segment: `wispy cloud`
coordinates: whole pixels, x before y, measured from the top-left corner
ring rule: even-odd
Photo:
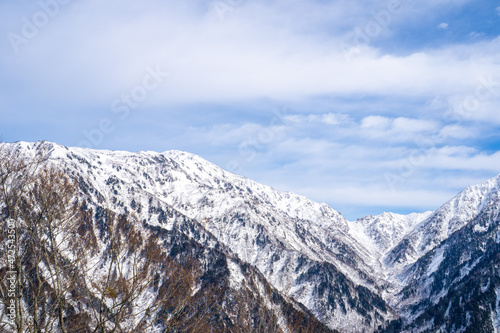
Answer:
[[[321,123],[329,125],[346,125],[352,123],[353,119],[349,115],[345,114],[327,113],[323,114],[319,114],[299,115],[300,114],[286,116],[284,120],[295,123]]]
[[[472,39],[476,39],[481,37],[485,35],[483,32],[479,32],[473,31],[474,32],[470,32],[469,35]]]

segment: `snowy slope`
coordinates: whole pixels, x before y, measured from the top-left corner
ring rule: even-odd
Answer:
[[[304,197],[286,192],[280,192],[240,176],[229,173],[195,155],[177,151],[132,153],[112,151],[99,151],[77,148],[68,148],[51,143],[51,161],[64,166],[68,171],[79,175],[90,191],[94,190],[102,194],[105,201],[137,213],[151,225],[172,229],[180,218],[175,214],[197,221],[226,248],[239,258],[257,268],[275,288],[305,305],[317,317],[332,328],[354,333],[365,327],[375,327],[395,316],[378,294],[386,287],[378,259],[349,233],[349,223],[336,211],[327,205],[314,202]],[[172,208],[171,219],[165,214],[158,214],[155,221],[146,209],[151,210],[151,201],[159,207],[163,205]],[[216,246],[207,238],[205,246]],[[28,150],[31,144],[23,143]]]
[[[444,240],[448,238],[455,232],[469,223],[491,204],[492,200],[498,193],[500,189],[500,175],[497,176],[478,185],[470,186],[438,209],[418,225],[400,241],[398,245],[394,247],[385,259],[386,266],[395,266],[400,268],[405,265],[413,263],[438,245]]]
[[[423,332],[423,327],[429,327],[430,331],[460,332],[464,331],[477,332],[493,332],[498,329],[498,312],[500,308],[496,292],[500,285],[500,175],[478,185],[471,186],[444,205],[410,232],[391,253],[389,263],[397,263],[393,271],[394,277],[405,287],[396,294],[391,303],[405,319],[406,331]]]
[[[243,331],[286,332],[315,331],[328,333],[333,332],[317,320],[314,315],[301,304],[277,290],[269,282],[256,268],[241,260],[226,246],[213,235],[198,221],[187,216],[163,200],[165,196],[164,189],[151,182],[155,175],[155,182],[164,182],[159,178],[163,171],[174,171],[165,176],[165,182],[179,166],[171,159],[169,165],[161,154],[145,153],[134,154],[123,152],[95,152],[88,150],[72,149],[49,143],[17,143],[17,148],[29,154],[35,154],[43,148],[50,148],[49,162],[59,165],[80,182],[81,196],[85,201],[85,208],[93,220],[92,227],[85,227],[96,235],[95,254],[91,259],[93,263],[89,272],[81,272],[99,276],[104,273],[99,262],[105,251],[108,228],[108,221],[103,210],[108,209],[132,216],[140,232],[162,244],[165,251],[173,258],[181,262],[195,260],[201,265],[200,288],[207,286],[217,286],[213,301],[209,306],[214,332],[239,332]],[[143,294],[144,304],[153,298]],[[154,174],[147,166],[151,166],[158,174]],[[206,306],[201,298],[199,306]]]

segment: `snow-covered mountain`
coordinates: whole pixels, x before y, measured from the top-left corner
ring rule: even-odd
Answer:
[[[500,175],[477,185],[469,187],[445,204],[425,220],[416,226],[391,252],[385,259],[390,266],[397,262],[399,268],[395,277],[404,287],[396,296],[394,306],[405,319],[407,329],[416,332],[433,331],[460,332],[499,332],[500,326]]]
[[[493,205],[500,189],[499,183],[500,179],[500,175],[477,185],[470,186],[441,207],[421,223],[405,236],[398,247],[394,247],[386,260],[388,265],[394,265],[400,263],[409,263],[414,262],[423,255],[438,245],[444,240],[450,237],[453,233],[462,228],[473,220],[485,209]]]
[[[496,332],[500,330],[500,228],[500,175],[477,185],[470,186],[435,211],[405,216],[389,213],[357,219],[355,231],[365,238],[365,244],[371,244],[373,251],[378,251],[386,277],[392,287],[383,297],[401,317],[388,329],[407,332]]]
[[[164,214],[151,215],[151,197],[158,206],[171,207],[184,216],[196,221],[237,257],[257,268],[276,289],[303,304],[323,322],[335,329],[356,332],[362,327],[377,327],[395,316],[378,294],[386,285],[378,267],[379,263],[349,232],[349,223],[338,212],[324,204],[319,204],[298,195],[276,191],[269,187],[227,172],[195,155],[177,151],[128,153],[124,152],[96,151],[52,145],[51,160],[78,174],[85,186],[100,192],[107,201],[136,212],[140,219],[147,219],[148,224],[170,228],[165,222]]]
[[[224,256],[227,283],[235,289],[261,276],[262,290],[274,288],[282,299],[307,317],[312,315],[331,328],[343,332],[408,331],[414,330],[436,332],[442,329],[451,332],[463,331],[482,320],[493,323],[483,332],[494,332],[500,321],[498,300],[499,288],[496,266],[500,233],[498,232],[500,176],[479,185],[468,188],[435,212],[417,213],[405,216],[391,213],[366,217],[350,222],[328,205],[316,203],[304,197],[288,192],[281,192],[243,177],[227,172],[195,155],[177,151],[135,153],[68,148],[54,143],[11,143],[28,154],[44,147],[49,149],[51,162],[65,169],[67,173],[78,179],[83,193],[89,197],[95,209],[105,203],[115,210],[134,213],[146,228],[179,233],[204,248],[206,253],[214,251]],[[469,292],[472,300],[486,293],[491,300],[481,305],[489,307],[482,312],[463,310],[464,298],[452,300],[453,292],[463,292],[472,284],[484,292]],[[271,304],[265,307],[283,322],[288,319]],[[445,311],[430,310],[437,306],[442,306],[447,299]],[[451,317],[461,321],[453,325],[445,324]],[[260,297],[269,297],[269,292]]]
[[[354,222],[356,224],[350,227],[353,232],[360,231],[366,235],[375,244],[375,248],[380,251],[382,256],[387,251],[391,249],[399,243],[403,237],[407,235],[412,228],[430,216],[433,212],[418,213],[414,213],[407,215],[403,215],[386,212],[379,215],[372,215],[361,218]]]
[[[85,274],[106,276],[107,272],[102,270],[109,258],[109,244],[114,222],[107,212],[109,209],[123,216],[131,218],[128,222],[119,217],[122,232],[130,234],[131,230],[161,245],[170,258],[183,265],[195,263],[196,270],[187,274],[193,274],[198,280],[193,288],[185,290],[193,295],[182,299],[183,295],[175,295],[184,303],[182,313],[191,316],[195,313],[194,321],[204,323],[203,330],[191,325],[191,319],[175,330],[181,332],[323,332],[327,333],[336,332],[320,322],[306,307],[273,287],[259,270],[238,258],[229,248],[222,243],[198,221],[189,217],[165,202],[159,192],[163,181],[167,182],[183,174],[176,162],[172,160],[166,166],[167,160],[162,154],[150,153],[133,154],[122,152],[96,152],[78,149],[72,149],[49,143],[29,143],[3,144],[3,153],[8,152],[13,159],[17,156],[34,156],[41,151],[49,153],[48,163],[63,169],[65,173],[78,180],[81,194],[77,201],[83,200],[82,210],[91,219],[83,226],[90,249],[88,261],[96,261]],[[90,299],[94,304],[100,296],[79,282],[77,291],[69,290],[70,294],[89,294],[89,301],[81,298],[75,299],[66,311],[72,314],[71,321],[83,320],[81,331],[94,331],[88,325],[92,316],[87,313]],[[170,288],[176,292],[181,288],[187,288],[184,281],[190,276],[176,277],[177,272],[167,273],[168,279],[173,280],[174,286]],[[128,258],[133,254],[129,248],[122,258],[125,271],[132,264]],[[142,307],[153,298],[146,292],[137,296],[145,299],[135,305]],[[119,327],[118,331],[128,332],[138,323],[130,322],[129,326]],[[164,332],[165,326],[150,327],[146,332]],[[151,176],[158,177],[164,172],[165,178],[152,180]],[[5,207],[0,200],[0,212]],[[157,277],[147,277],[155,282]],[[127,225],[131,220],[135,225]],[[168,308],[161,311],[172,311]]]

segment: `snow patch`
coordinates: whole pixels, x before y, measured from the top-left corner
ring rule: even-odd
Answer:
[[[230,274],[230,284],[232,288],[236,289],[240,289],[242,285],[242,283],[245,279],[244,275],[242,274],[240,266],[236,261],[232,260],[228,260],[227,263]]]
[[[487,231],[488,229],[485,225],[484,227],[479,225],[480,224],[475,224],[473,230],[474,232],[479,233],[483,233]]]
[[[477,258],[472,264],[467,265],[460,270],[460,279],[462,279],[467,275],[468,275],[473,268],[480,262],[481,258]]]
[[[429,265],[427,273],[427,276],[429,276],[436,271],[439,267],[444,258],[444,253],[446,249],[445,245],[436,251],[434,256],[430,264]]]

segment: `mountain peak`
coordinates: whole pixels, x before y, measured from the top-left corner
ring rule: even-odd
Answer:
[[[386,252],[398,244],[400,240],[404,237],[417,225],[430,216],[433,212],[416,213],[412,213],[408,215],[403,215],[389,212],[385,212],[379,215],[370,215],[359,219],[352,224],[358,225],[362,232],[374,243],[374,247],[382,254]]]

